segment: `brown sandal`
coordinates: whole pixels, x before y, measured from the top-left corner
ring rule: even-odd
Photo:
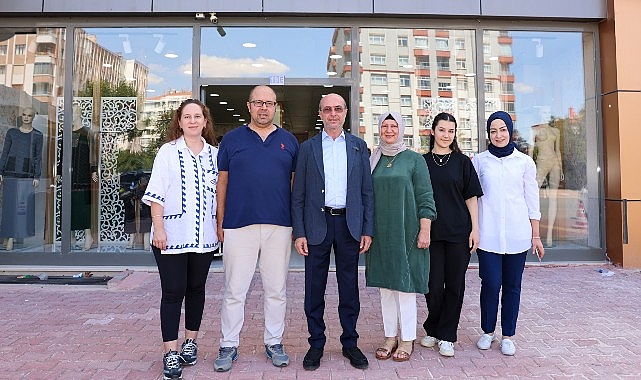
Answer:
[[[410,341],[400,341],[398,347],[394,353],[392,359],[397,362],[401,362],[408,361],[410,357],[413,352],[414,340]]]
[[[398,342],[397,337],[386,337],[383,343],[380,347],[376,349],[375,355],[377,360],[385,360],[389,359],[392,355],[393,351],[397,348]]]

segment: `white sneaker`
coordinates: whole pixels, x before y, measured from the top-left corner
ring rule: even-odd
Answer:
[[[439,341],[435,338],[431,336],[426,336],[421,339],[420,344],[421,346],[429,348],[434,347],[438,342]]]
[[[491,348],[491,345],[494,340],[496,340],[495,336],[492,334],[493,335],[486,334],[482,334],[477,343],[477,347],[482,350],[487,350]]]
[[[513,356],[515,354],[516,348],[512,340],[505,338],[507,339],[502,339],[500,347],[501,347],[501,351],[503,355],[509,356]]]
[[[439,353],[443,356],[447,357],[451,357],[454,356],[454,343],[440,340],[438,344],[439,348]]]

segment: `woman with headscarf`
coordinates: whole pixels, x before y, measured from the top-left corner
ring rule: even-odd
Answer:
[[[501,319],[502,337],[500,346],[502,354],[510,356],[515,354],[516,349],[512,339],[515,334],[519,308],[522,277],[527,253],[531,247],[540,260],[545,255],[539,232],[539,221],[541,216],[539,202],[539,190],[536,178],[536,166],[531,157],[518,151],[512,139],[513,131],[513,123],[509,114],[503,111],[496,111],[487,119],[487,132],[490,142],[487,150],[473,157],[472,162],[478,174],[484,195],[478,200],[479,216],[479,244],[477,252],[481,282],[480,301],[482,334],[477,343],[477,347],[482,350],[490,349],[493,341],[498,339],[494,333],[496,325],[499,300],[499,292],[501,292]]]
[[[404,133],[404,125],[402,117],[397,112],[389,112],[379,116],[379,127],[380,145],[374,151],[370,159],[374,189],[375,207],[375,237],[369,252],[366,256],[366,285],[380,288],[381,303],[385,338],[381,346],[376,350],[376,359],[383,360],[391,358],[396,361],[408,361],[413,351],[413,344],[416,337],[417,310],[416,301],[416,293],[425,294],[428,290],[430,231],[431,222],[436,218],[436,212],[428,168],[422,156],[406,147],[403,141]],[[396,335],[400,324],[400,340]]]

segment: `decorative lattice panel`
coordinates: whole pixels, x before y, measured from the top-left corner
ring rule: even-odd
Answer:
[[[112,242],[128,240],[128,234],[124,233],[124,206],[119,197],[120,183],[120,174],[117,169],[119,144],[130,130],[134,129],[136,122],[136,97],[110,97],[101,99],[99,172],[100,180],[99,203],[99,240]]]

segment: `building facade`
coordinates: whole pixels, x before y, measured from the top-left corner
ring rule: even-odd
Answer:
[[[248,120],[247,97],[254,84],[270,84],[278,94],[277,123],[303,141],[321,130],[317,105],[324,93],[339,93],[348,101],[348,132],[361,136],[373,149],[379,142],[376,120],[383,111],[398,111],[406,122],[405,142],[416,151],[427,153],[432,120],[440,112],[451,112],[458,120],[457,140],[469,157],[486,148],[485,120],[495,110],[505,110],[513,116],[517,146],[537,162],[543,218],[541,230],[549,262],[611,261],[641,268],[641,233],[641,215],[638,186],[622,176],[639,151],[623,143],[631,129],[616,119],[624,111],[611,109],[614,95],[620,108],[623,98],[638,96],[639,82],[620,87],[619,62],[612,64],[620,49],[602,41],[621,41],[629,35],[618,31],[617,15],[635,8],[633,0],[511,1],[509,7],[499,0],[468,0],[455,2],[369,1],[309,3],[274,0],[172,2],[167,0],[72,2],[32,0],[0,5],[0,143],[3,147],[0,235],[0,265],[46,265],[54,260],[62,265],[154,265],[147,251],[148,214],[139,199],[173,109],[185,98],[200,98],[211,108],[218,137]],[[43,136],[43,143],[29,152],[39,166],[38,185],[11,176],[10,129],[28,133],[29,111],[34,110],[33,130]],[[85,155],[77,153],[86,139]],[[33,170],[22,177],[34,178]]]

